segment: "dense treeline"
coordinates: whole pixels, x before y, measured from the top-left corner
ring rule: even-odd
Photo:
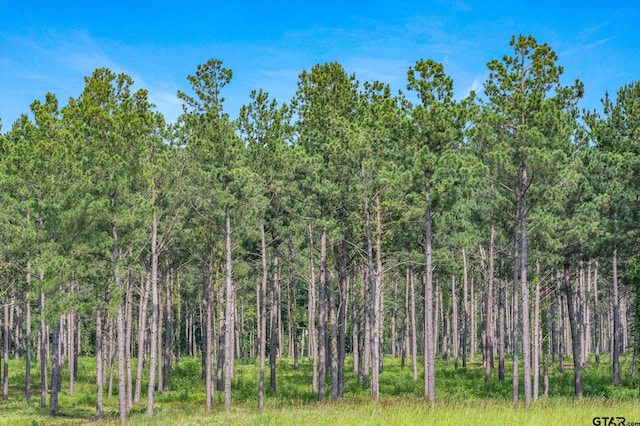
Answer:
[[[172,365],[181,356],[201,356],[207,414],[213,409],[215,391],[224,392],[225,409],[229,411],[235,358],[259,358],[258,405],[263,410],[265,394],[276,395],[277,357],[288,357],[296,369],[300,357],[310,357],[313,367],[309,385],[320,399],[343,397],[346,355],[353,356],[353,371],[377,399],[384,354],[402,358],[417,380],[423,375],[425,398],[436,399],[435,358],[451,359],[456,368],[482,357],[487,389],[491,381],[512,379],[514,401],[523,395],[527,405],[548,393],[548,367],[572,360],[576,397],[581,395],[581,369],[590,358],[610,353],[613,385],[620,385],[621,376],[635,374],[640,332],[640,81],[621,88],[614,99],[605,94],[602,113],[578,110],[583,84],[561,85],[563,70],[553,49],[529,37],[513,37],[508,55],[490,62],[483,92],[458,101],[442,64],[421,59],[407,72],[407,93],[392,94],[385,82],[360,82],[336,63],[321,64],[300,73],[295,98],[280,104],[261,89],[252,93],[233,121],[224,108],[224,91],[233,75],[219,60],[209,60],[188,77],[191,91],[177,93],[185,108],[175,124],[167,124],[129,77],[100,68],[86,79],[84,92],[61,107],[53,93],[31,105],[31,116],[23,115],[1,138],[0,298],[2,302],[3,398],[8,398],[8,358],[26,359],[25,398],[31,400],[31,366],[41,367],[40,405],[57,414],[62,368],[69,368],[68,392],[72,394],[79,356],[96,356],[96,416],[101,418],[103,395],[118,392],[121,422],[146,389],[147,414],[154,413],[154,394],[170,389]],[[633,371],[620,371],[619,357],[628,350],[634,353]],[[504,372],[506,357],[513,358],[513,373]]]

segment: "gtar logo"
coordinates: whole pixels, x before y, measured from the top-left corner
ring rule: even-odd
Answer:
[[[624,426],[626,420],[624,417],[616,416],[606,417],[608,416],[603,416],[599,417],[594,417],[592,422],[594,426]]]

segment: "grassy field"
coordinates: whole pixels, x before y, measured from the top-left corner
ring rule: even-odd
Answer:
[[[170,391],[156,396],[156,414],[152,419],[145,415],[145,401],[132,409],[129,425],[288,425],[457,425],[464,424],[477,425],[520,424],[535,425],[594,424],[594,417],[624,417],[627,424],[640,423],[640,402],[637,388],[627,380],[617,389],[611,385],[610,366],[605,358],[600,364],[589,363],[583,372],[584,399],[574,400],[572,386],[573,372],[567,368],[563,374],[555,364],[550,370],[550,398],[540,400],[530,407],[511,402],[511,379],[509,375],[504,383],[494,380],[488,392],[484,390],[484,371],[479,363],[469,364],[468,368],[454,369],[451,362],[437,361],[436,370],[437,402],[429,405],[422,397],[423,379],[413,382],[410,365],[401,370],[399,359],[386,358],[380,381],[381,398],[375,403],[357,381],[348,362],[344,398],[335,404],[320,402],[310,390],[310,366],[308,360],[303,360],[299,370],[293,370],[291,360],[281,359],[278,366],[278,395],[266,397],[266,410],[261,414],[257,409],[257,364],[251,360],[237,360],[233,388],[233,410],[227,415],[222,407],[222,394],[216,394],[216,405],[213,416],[204,417],[204,383],[200,380],[200,359],[183,358],[175,365]],[[79,375],[74,396],[68,394],[68,377],[63,375],[63,388],[60,397],[60,416],[55,419],[48,418],[48,410],[39,408],[39,374],[33,376],[33,395],[30,404],[24,400],[24,361],[15,360],[10,363],[10,399],[0,402],[0,424],[15,425],[40,425],[95,424],[95,368],[93,358],[81,358],[79,365]],[[117,397],[105,398],[105,418],[102,424],[118,424]],[[629,377],[630,359],[623,359],[623,377]]]

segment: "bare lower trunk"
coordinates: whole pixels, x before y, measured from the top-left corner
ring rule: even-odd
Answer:
[[[4,311],[3,338],[3,399],[4,401],[8,400],[9,382],[8,378],[9,372],[9,360],[11,340],[11,333],[9,316],[10,316],[9,308],[10,304],[5,295]]]
[[[327,349],[326,345],[327,333],[327,313],[326,290],[327,262],[327,252],[326,229],[322,227],[320,249],[320,261],[321,265],[320,270],[319,297],[319,337],[318,342],[319,366],[318,389],[318,399],[323,400],[325,395],[326,387],[326,381]]]
[[[318,393],[318,350],[316,324],[315,320],[316,314],[316,300],[315,277],[314,255],[313,252],[314,248],[311,224],[308,225],[309,243],[309,252],[310,274],[308,293],[308,319],[309,341],[309,350],[312,360],[312,393]]]
[[[533,357],[532,362],[533,366],[533,401],[537,401],[539,396],[540,361],[540,353],[541,349],[540,344],[540,288],[542,284],[541,279],[541,272],[540,263],[538,259],[536,262],[536,281],[534,309],[533,342]]]
[[[412,358],[413,378],[414,382],[418,380],[417,357],[417,330],[415,295],[415,277],[412,270],[410,271],[409,278],[411,301],[411,344]]]
[[[208,263],[204,266],[203,287],[205,301],[204,318],[205,316],[204,337],[204,351],[203,355],[204,361],[205,391],[206,389],[205,404],[205,414],[209,416],[214,405],[213,359],[213,293],[213,255],[211,252]]]
[[[260,363],[259,381],[258,398],[258,407],[260,411],[264,410],[265,367],[266,361],[266,297],[268,276],[267,263],[266,242],[264,224],[260,223],[261,239],[262,278],[258,293],[258,304],[257,308],[259,329],[258,330],[259,361]]]
[[[563,279],[567,298],[567,308],[569,319],[571,334],[573,356],[574,374],[574,389],[576,398],[580,398],[582,395],[582,388],[580,350],[580,342],[577,318],[576,308],[574,305],[574,295],[571,282],[569,275],[569,265],[567,260],[565,260]]]
[[[620,308],[618,284],[618,272],[617,267],[618,263],[617,252],[617,247],[614,247],[612,264],[613,270],[612,290],[613,290],[612,298],[613,312],[613,333],[612,357],[611,355],[613,374],[613,382],[614,386],[620,386],[621,382],[620,375],[620,367],[619,363],[620,349],[622,337],[620,322]]]
[[[97,385],[96,408],[96,419],[101,421],[103,414],[103,389],[104,385],[103,358],[103,341],[102,318],[102,312],[100,307],[96,307],[96,340],[95,344],[96,358],[96,379]]]
[[[431,402],[435,401],[435,348],[433,308],[433,291],[432,274],[433,270],[432,257],[432,240],[431,217],[429,191],[428,186],[425,191],[425,257],[426,261],[424,275],[425,309],[424,322],[424,327],[425,369],[424,390],[425,396]]]
[[[60,324],[59,322],[54,326],[53,337],[52,360],[51,389],[50,404],[49,416],[53,417],[57,416],[59,411],[58,396],[61,383],[61,367],[59,346],[60,344]]]
[[[230,413],[231,405],[231,382],[233,375],[233,358],[234,354],[233,347],[234,319],[233,315],[234,311],[234,293],[232,275],[232,262],[230,208],[227,204],[226,210],[225,245],[226,258],[225,263],[226,293],[225,316],[226,323],[225,332],[225,382],[224,389],[225,411]]]
[[[165,260],[165,310],[164,321],[165,327],[164,350],[163,382],[162,391],[169,391],[169,382],[172,371],[174,340],[173,294],[173,275],[168,256]]]
[[[157,233],[158,219],[155,209],[152,218],[151,251],[151,298],[152,306],[149,363],[149,380],[147,390],[147,399],[146,414],[151,417],[154,413],[154,400],[157,368],[158,338],[159,306],[158,277],[158,256]],[[155,204],[155,191],[152,195],[152,203]]]
[[[495,230],[492,223],[490,234],[489,259],[486,298],[486,323],[485,328],[486,332],[485,343],[485,389],[488,390],[491,378],[491,370],[493,362],[493,310],[494,298],[493,294],[494,280],[494,251]]]
[[[518,378],[518,314],[518,289],[520,259],[518,245],[519,240],[518,221],[520,217],[519,198],[516,204],[516,211],[514,229],[513,249],[514,253],[513,257],[514,261],[513,272],[512,312],[511,320],[512,324],[511,333],[512,331],[511,346],[513,358],[512,377],[512,399],[515,403],[519,398],[518,391],[519,387]]]
[[[31,293],[27,292],[26,297],[26,323],[25,346],[25,351],[26,355],[25,360],[25,398],[28,403],[31,399],[31,349],[32,345],[31,326],[32,328],[31,319],[31,311],[30,294]]]
[[[125,314],[124,303],[121,299],[116,319],[117,323],[118,367],[118,394],[119,404],[120,424],[125,425],[128,411],[128,399],[126,382],[125,367],[126,363],[125,356],[125,348],[126,344],[125,339]]]
[[[269,355],[270,367],[270,388],[272,396],[277,395],[276,377],[277,379],[277,366],[276,361],[278,346],[278,312],[280,308],[280,303],[279,296],[280,292],[279,288],[280,284],[279,258],[276,247],[274,247],[273,264],[273,270],[271,290],[270,333]]]
[[[138,324],[137,364],[135,392],[133,400],[134,403],[139,403],[141,398],[141,394],[142,376],[145,356],[144,353],[147,330],[147,320],[148,302],[151,284],[150,271],[149,269],[144,276],[144,285],[141,285],[141,291],[139,307]]]

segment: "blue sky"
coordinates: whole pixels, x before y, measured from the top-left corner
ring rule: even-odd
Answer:
[[[0,115],[4,132],[37,99],[43,99],[46,92],[55,92],[63,107],[69,98],[79,96],[84,86],[83,78],[100,66],[133,76],[137,87],[148,89],[151,100],[171,123],[181,111],[181,104],[175,95],[178,90],[188,91],[187,75],[194,73],[197,65],[212,58],[219,59],[233,71],[233,80],[224,92],[226,110],[233,118],[252,90],[261,88],[280,101],[289,101],[295,92],[299,73],[319,63],[338,61],[361,81],[379,80],[391,85],[392,90],[405,89],[407,69],[419,59],[433,59],[444,64],[446,72],[453,78],[456,95],[461,98],[473,89],[480,91],[487,76],[486,63],[511,52],[508,43],[512,35],[531,34],[540,42],[547,42],[559,55],[559,64],[566,68],[562,83],[570,84],[577,78],[584,82],[586,94],[580,106],[590,109],[598,108],[606,90],[613,96],[621,86],[640,79],[640,4],[634,1],[546,1],[474,1],[468,0],[438,1],[332,1],[195,1],[191,0],[173,1],[34,1],[0,0]]]

